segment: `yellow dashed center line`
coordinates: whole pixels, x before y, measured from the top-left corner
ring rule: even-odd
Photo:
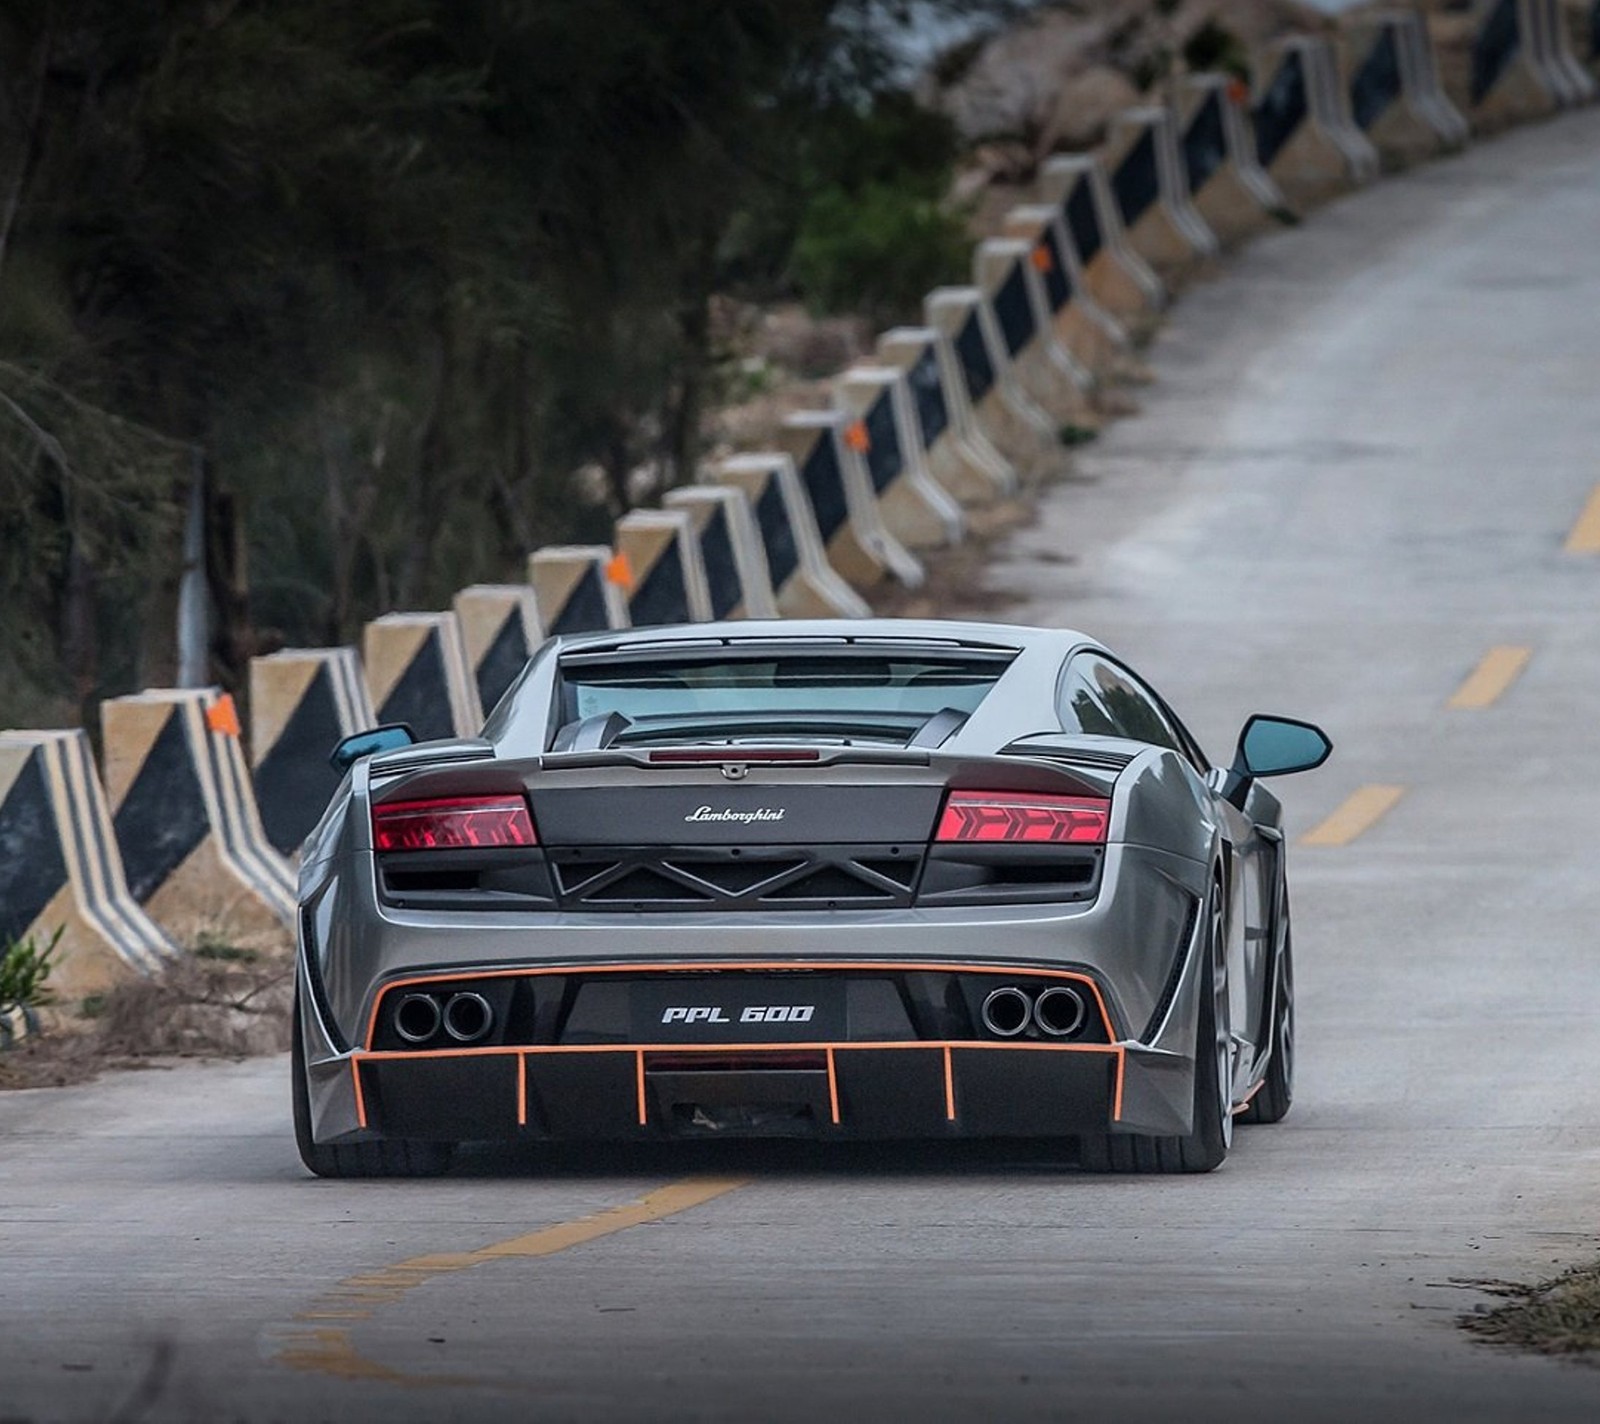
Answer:
[[[1453,709],[1481,709],[1492,705],[1516,680],[1531,657],[1531,649],[1523,646],[1496,646],[1489,650],[1446,705]]]
[[[1600,486],[1596,486],[1568,536],[1564,548],[1568,554],[1591,554],[1600,553]]]
[[[1374,784],[1362,787],[1352,794],[1330,816],[1301,839],[1301,845],[1330,847],[1347,845],[1368,830],[1399,802],[1405,791],[1403,786]]]
[[[294,1324],[279,1334],[273,1354],[277,1362],[295,1370],[348,1379],[369,1379],[409,1385],[458,1385],[470,1382],[454,1376],[408,1373],[363,1357],[351,1341],[349,1328],[328,1326],[331,1320],[367,1320],[378,1307],[398,1302],[409,1292],[431,1280],[500,1259],[546,1257],[628,1229],[686,1211],[740,1188],[746,1178],[691,1178],[659,1188],[636,1201],[466,1252],[444,1253],[414,1257],[384,1269],[346,1278],[294,1318]]]

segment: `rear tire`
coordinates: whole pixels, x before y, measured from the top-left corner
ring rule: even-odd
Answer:
[[[1289,928],[1286,923],[1275,1002],[1268,1068],[1261,1086],[1240,1118],[1243,1123],[1278,1123],[1287,1115],[1293,1100],[1294,1062],[1294,1010],[1292,944]]]
[[[293,1115],[297,1146],[302,1162],[315,1176],[326,1178],[414,1178],[440,1176],[452,1165],[455,1144],[397,1139],[341,1144],[320,1144],[314,1141],[311,1123],[300,1005],[297,993],[293,1009],[291,1060]]]
[[[1201,980],[1196,1045],[1193,1130],[1190,1134],[1169,1136],[1109,1134],[1084,1135],[1080,1141],[1080,1166],[1085,1172],[1125,1174],[1182,1174],[1211,1172],[1225,1160],[1231,1143],[1232,1129],[1230,1068],[1233,1057],[1228,1022],[1226,971],[1226,938],[1222,923],[1220,886],[1214,893]]]

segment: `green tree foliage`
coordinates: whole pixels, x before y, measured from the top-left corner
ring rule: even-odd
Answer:
[[[543,542],[603,535],[641,463],[676,481],[692,471],[703,409],[718,393],[707,306],[713,293],[797,294],[820,306],[898,315],[932,282],[960,274],[956,221],[941,205],[953,150],[948,130],[895,93],[891,40],[911,10],[887,0],[287,0],[0,0],[0,649],[0,721],[61,719],[88,710],[97,696],[169,678],[182,506],[196,468],[206,470],[207,571],[217,612],[214,670],[237,688],[250,655],[279,643],[344,640],[383,608],[437,606],[464,582],[517,576],[525,552]],[[598,468],[610,502],[579,499],[572,472]]]

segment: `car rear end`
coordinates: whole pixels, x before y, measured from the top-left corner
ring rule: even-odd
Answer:
[[[962,740],[988,698],[1002,694],[1020,650],[944,648],[745,652],[722,648],[556,660],[544,744],[533,756],[466,755],[388,775],[383,761],[360,767],[337,858],[306,918],[308,980],[322,1042],[313,1071],[322,1137],[371,1134],[429,1140],[800,1135],[822,1137],[1026,1136],[1176,1123],[1165,1092],[1129,1069],[1172,1056],[1138,1038],[1171,1006],[1195,897],[1150,871],[1151,851],[1119,840],[1119,780],[1131,755],[1084,754],[1076,764]]]

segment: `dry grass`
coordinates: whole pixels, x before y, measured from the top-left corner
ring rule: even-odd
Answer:
[[[1485,1342],[1527,1352],[1593,1359],[1600,1351],[1600,1264],[1571,1269],[1551,1280],[1532,1285],[1497,1282],[1476,1282],[1491,1293],[1507,1298],[1505,1304],[1494,1307],[1482,1306],[1458,1319],[1462,1328]]]
[[[24,1040],[0,1055],[0,1090],[63,1086],[88,1080],[110,1069],[148,1066],[154,1059],[174,1057],[240,1058],[283,1051],[288,1048],[293,984],[293,961],[284,951],[266,953],[208,942],[175,961],[160,974],[128,980],[83,1005],[79,1014],[51,1013],[43,1033]]]

